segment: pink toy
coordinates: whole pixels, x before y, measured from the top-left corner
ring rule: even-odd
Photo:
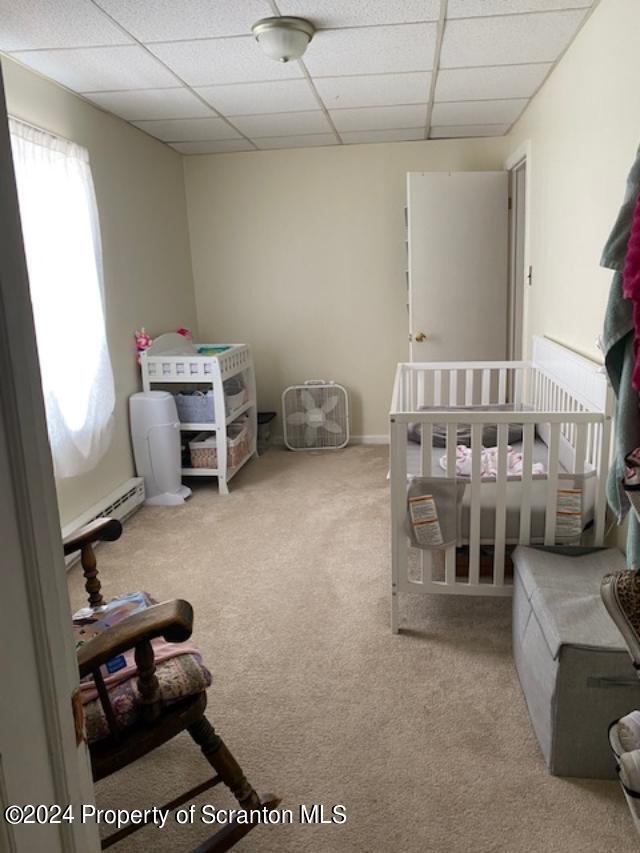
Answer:
[[[152,343],[152,339],[147,333],[144,327],[140,330],[136,330],[134,334],[136,345],[138,363],[140,363],[140,354],[150,347]]]

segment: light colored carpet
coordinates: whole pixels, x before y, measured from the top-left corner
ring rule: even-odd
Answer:
[[[214,485],[196,484],[194,496],[183,509],[144,508],[127,523],[122,540],[98,549],[99,568],[107,595],[144,588],[160,599],[182,597],[193,602],[196,615],[195,636],[215,677],[209,696],[209,714],[259,791],[276,791],[290,808],[300,803],[346,803],[349,821],[343,826],[258,827],[235,849],[255,853],[520,853],[592,853],[637,851],[637,840],[620,791],[615,783],[553,778],[547,774],[530,725],[510,654],[510,601],[504,600],[415,597],[403,610],[412,631],[395,637],[389,632],[389,508],[386,448],[356,447],[332,454],[290,453],[275,449],[249,464],[234,480],[229,498],[219,498]],[[98,805],[128,807],[159,804],[206,777],[208,767],[186,734],[97,786]],[[150,826],[113,849],[127,851],[187,851],[208,834],[205,826],[177,827],[171,820],[162,831]],[[197,801],[231,806],[231,800],[219,787]],[[82,605],[80,571],[71,572],[72,604]]]

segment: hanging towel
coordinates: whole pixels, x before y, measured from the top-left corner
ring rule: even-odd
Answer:
[[[623,294],[623,271],[636,204],[640,190],[640,148],[628,177],[624,200],[614,226],[603,250],[601,265],[614,271],[605,317],[602,342],[607,373],[617,399],[615,413],[614,456],[608,478],[607,495],[609,504],[616,517],[618,524],[622,523],[630,508],[630,503],[623,487],[625,472],[625,456],[640,444],[640,425],[639,396],[632,384],[635,362],[634,341],[635,333],[632,304]],[[640,568],[640,526],[634,514],[629,517],[627,548],[627,560],[630,567]]]
[[[632,312],[634,327],[634,357],[633,386],[636,390],[640,390],[640,193],[638,193],[630,229],[630,233],[623,271],[623,296],[632,303]]]

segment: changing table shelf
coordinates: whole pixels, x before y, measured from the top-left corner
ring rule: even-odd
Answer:
[[[150,348],[141,354],[143,389],[149,391],[167,384],[187,390],[195,386],[200,390],[211,390],[213,394],[215,420],[210,422],[182,422],[180,426],[181,432],[215,432],[218,464],[217,468],[182,467],[181,471],[182,477],[217,477],[220,494],[229,494],[228,483],[250,458],[256,455],[257,427],[257,407],[254,368],[250,348],[247,344],[225,344],[193,343],[194,352],[189,352],[189,343],[179,334],[167,334],[159,337]],[[249,421],[249,453],[234,467],[228,466],[228,443],[227,428],[245,413]],[[224,391],[224,382],[241,374],[245,386],[247,399],[228,413]]]

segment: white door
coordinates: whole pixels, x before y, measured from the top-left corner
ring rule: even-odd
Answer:
[[[408,219],[410,359],[417,362],[442,361],[505,360],[507,352],[508,316],[508,172],[460,172],[456,173],[408,173]]]
[[[2,82],[0,74],[0,243],[0,656],[2,683],[0,691],[0,815],[11,805],[55,804],[74,807],[74,821],[53,812],[54,822],[40,823],[46,814],[26,814],[30,822],[14,824],[0,816],[0,850],[15,853],[91,853],[100,849],[96,825],[80,823],[80,804],[94,802],[87,748],[74,724],[73,702],[77,700],[78,674],[72,632],[52,464],[47,435],[25,261],[19,219]]]

